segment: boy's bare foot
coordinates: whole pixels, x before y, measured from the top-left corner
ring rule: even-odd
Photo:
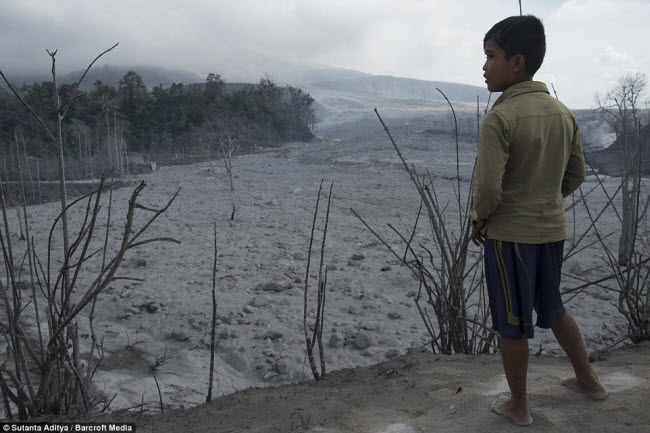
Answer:
[[[605,399],[608,395],[607,390],[596,380],[590,383],[584,383],[578,382],[577,378],[573,377],[561,380],[561,384],[567,387],[572,389],[577,392],[584,394],[586,396],[596,400],[601,400]]]
[[[527,409],[525,412],[515,410],[511,400],[508,396],[501,396],[493,401],[490,408],[496,413],[507,418],[515,424],[519,426],[528,426],[532,424],[533,420]]]

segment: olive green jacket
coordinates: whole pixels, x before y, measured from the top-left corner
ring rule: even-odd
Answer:
[[[470,216],[475,227],[480,227],[492,239],[535,244],[565,240],[567,231],[563,198],[578,188],[585,178],[584,158],[576,118],[565,106],[550,95],[544,82],[526,81],[512,86],[503,92],[483,119],[480,129],[478,152],[474,177],[473,202]]]

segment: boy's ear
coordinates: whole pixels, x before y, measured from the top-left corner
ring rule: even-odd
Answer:
[[[518,73],[521,71],[525,71],[525,59],[523,55],[521,54],[517,54],[512,57],[511,62],[513,70],[513,72]]]

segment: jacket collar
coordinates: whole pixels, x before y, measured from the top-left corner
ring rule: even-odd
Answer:
[[[492,107],[494,107],[504,102],[509,99],[522,94],[536,92],[544,92],[549,94],[548,88],[545,83],[538,81],[524,81],[511,86],[503,92],[495,102]]]

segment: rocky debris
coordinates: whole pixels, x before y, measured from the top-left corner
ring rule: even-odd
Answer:
[[[300,252],[297,252],[293,254],[293,259],[296,260],[302,261],[306,260],[306,256],[304,253]]]
[[[251,314],[255,312],[255,308],[248,304],[243,307],[242,311],[247,314]]]
[[[362,329],[370,331],[374,331],[378,329],[379,327],[379,325],[375,322],[364,322],[362,325]]]
[[[239,337],[239,333],[235,329],[227,328],[223,328],[219,333],[219,338],[223,340],[240,338]]]
[[[257,296],[251,301],[247,304],[254,306],[252,307],[264,307],[270,305],[272,301],[267,297],[261,296]]]
[[[249,361],[243,348],[239,348],[239,351],[232,347],[228,347],[223,353],[220,357],[228,364],[236,370],[242,372],[248,372],[249,366]]]
[[[282,359],[277,361],[275,367],[278,374],[283,375],[288,375],[290,371],[290,365],[289,361],[285,359]]]
[[[136,308],[140,310],[141,311],[146,311],[150,313],[154,313],[158,311],[160,309],[160,305],[154,300],[148,300],[146,301],[141,303],[137,303],[135,302],[132,304],[134,308]]]
[[[141,311],[130,308],[127,309],[118,313],[117,317],[121,320],[129,319],[135,313],[132,311],[136,311],[135,315],[136,314],[137,314]]]
[[[173,339],[181,342],[189,340],[189,335],[184,331],[185,330],[180,329],[172,331],[170,337]]]
[[[380,339],[379,344],[383,346],[393,347],[397,347],[398,345],[398,341],[394,338],[389,336],[385,336]]]
[[[331,334],[328,344],[330,348],[343,348],[345,344],[345,338],[340,332],[336,331]]]
[[[403,318],[402,315],[396,312],[389,312],[387,315],[389,319],[394,320],[399,320]]]
[[[573,274],[574,275],[580,276],[584,275],[584,272],[579,262],[574,262],[569,265],[568,269],[569,273]]]
[[[259,377],[264,381],[270,381],[277,377],[278,375],[274,368],[273,361],[267,359],[265,363],[259,364],[257,365],[256,370]]]
[[[359,331],[354,338],[354,345],[357,349],[362,350],[366,349],[372,345],[372,342],[370,337],[367,333],[363,331]]]
[[[353,291],[351,295],[356,300],[362,300],[371,298],[370,294],[362,290],[358,291]]]
[[[129,313],[133,315],[136,315],[141,313],[141,310],[138,308],[134,306],[132,306],[125,309],[125,312]]]
[[[605,289],[600,288],[600,291],[597,287],[596,289],[590,292],[593,297],[600,300],[607,301],[613,298],[612,292],[609,291]]]
[[[363,311],[359,307],[355,305],[351,305],[348,309],[348,313],[350,314],[357,315],[362,315],[363,313]]]
[[[284,336],[281,332],[273,330],[265,330],[267,331],[257,333],[255,336],[256,339],[261,339],[265,340],[267,339],[274,340],[278,340]]]
[[[264,205],[269,206],[278,206],[279,204],[278,200],[276,199],[272,199],[274,200],[270,200],[264,203]]]
[[[386,266],[381,267],[380,271],[385,272],[383,271],[388,271],[392,270],[392,267],[388,265],[384,265]]]
[[[359,261],[364,260],[366,259],[366,255],[362,253],[355,253],[357,254],[353,254],[350,258],[350,260],[355,261]]]
[[[280,355],[272,350],[266,350],[262,352],[262,357],[257,359],[256,372],[257,374],[262,380],[267,381],[277,382],[287,379],[285,378],[291,374],[291,364],[285,355]]]
[[[203,330],[207,329],[208,325],[208,321],[206,320],[199,320],[195,317],[191,316],[188,320],[190,327],[196,330]]]
[[[246,317],[242,317],[237,320],[237,324],[242,325],[249,325],[253,322],[249,319],[249,316],[244,316]]]
[[[274,292],[279,293],[292,288],[293,286],[292,282],[287,280],[274,280],[258,284],[254,289],[256,291],[261,291]]]
[[[147,265],[147,260],[139,257],[135,257],[130,260],[129,265],[131,265],[133,267],[146,267]]]
[[[385,357],[389,359],[394,358],[399,356],[400,354],[399,350],[393,348],[388,350],[387,350],[384,355]]]

